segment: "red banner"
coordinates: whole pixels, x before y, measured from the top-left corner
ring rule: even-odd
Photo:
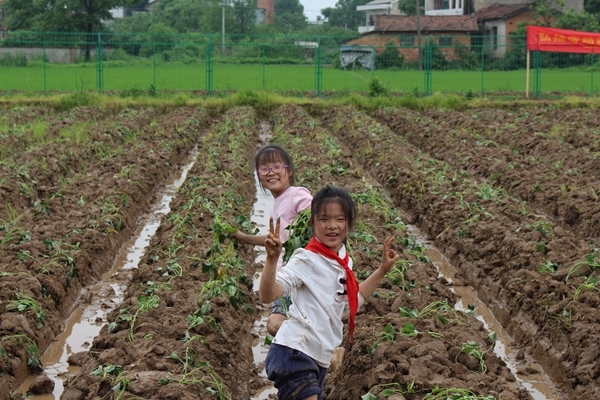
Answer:
[[[527,50],[534,50],[552,52],[585,53],[600,53],[600,33],[593,33],[534,26],[527,26]]]

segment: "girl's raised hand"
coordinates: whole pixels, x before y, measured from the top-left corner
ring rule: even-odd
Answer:
[[[280,218],[277,219],[275,226],[274,225],[273,217],[270,217],[269,224],[269,233],[264,243],[265,249],[268,257],[278,258],[281,253],[282,249],[282,244],[280,240]]]
[[[386,237],[384,242],[382,259],[381,268],[387,273],[392,267],[399,258],[399,256],[396,251],[391,248],[392,244],[396,237]]]

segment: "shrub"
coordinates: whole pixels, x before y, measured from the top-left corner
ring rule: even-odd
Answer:
[[[372,97],[386,97],[389,95],[389,91],[377,77],[374,77],[370,83],[369,88],[369,96]]]
[[[398,68],[402,68],[404,61],[404,57],[400,54],[398,50],[398,46],[394,45],[393,41],[389,41],[381,53],[376,56],[376,68],[381,69]]]
[[[27,59],[26,55],[23,53],[18,53],[15,55],[14,64],[15,66],[24,67],[26,67],[28,62]]]
[[[106,60],[113,61],[127,61],[128,58],[131,58],[123,48],[118,48],[111,51],[111,52],[107,54]]]
[[[12,66],[14,63],[13,56],[12,58],[11,54],[5,54],[0,60],[0,65],[5,66]]]

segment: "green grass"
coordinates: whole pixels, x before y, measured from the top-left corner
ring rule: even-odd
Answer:
[[[311,92],[315,90],[315,67],[311,65],[247,65],[213,63],[213,90],[269,90]],[[109,67],[105,65],[103,69],[103,85],[105,91],[121,91],[135,89],[146,89],[153,85],[156,90],[206,90],[206,65],[201,63],[189,65],[165,64],[142,66]],[[67,92],[79,90],[97,90],[97,73],[95,63],[64,66],[53,65],[30,67],[0,67],[0,91],[48,92]],[[433,92],[445,92],[481,94],[503,92],[525,92],[526,70],[506,71],[469,71],[461,70],[439,71],[433,70],[431,74],[431,88]],[[425,87],[425,72],[415,70],[345,71],[323,66],[322,75],[322,89],[326,92],[368,92],[371,80],[376,76],[390,92],[400,92],[423,91]],[[542,93],[579,93],[583,94],[598,93],[600,87],[594,82],[600,82],[599,73],[566,69],[543,69],[540,77]],[[532,72],[531,89],[534,77]]]

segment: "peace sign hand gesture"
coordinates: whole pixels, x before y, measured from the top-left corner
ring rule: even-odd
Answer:
[[[269,233],[264,243],[265,249],[267,254],[267,258],[273,258],[278,259],[281,253],[282,249],[282,244],[280,240],[280,219],[278,218],[274,227],[273,217],[270,217],[269,224]]]

